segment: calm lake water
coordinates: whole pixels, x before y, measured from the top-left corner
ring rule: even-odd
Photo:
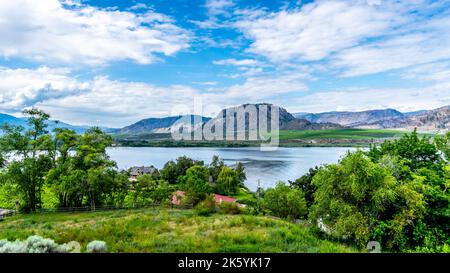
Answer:
[[[242,162],[245,166],[247,178],[246,185],[252,190],[256,190],[259,179],[261,187],[265,188],[274,186],[277,181],[283,181],[294,180],[306,173],[311,167],[324,164],[336,163],[340,157],[353,148],[331,147],[314,147],[280,148],[275,151],[260,151],[259,147],[243,148],[175,148],[143,147],[117,147],[108,149],[108,153],[112,159],[116,161],[120,169],[127,169],[133,166],[147,166],[152,165],[158,168],[162,168],[167,161],[176,159],[177,157],[185,155],[196,160],[203,160],[206,164],[210,163],[213,155],[217,155],[223,159],[227,165],[233,165],[237,162]]]

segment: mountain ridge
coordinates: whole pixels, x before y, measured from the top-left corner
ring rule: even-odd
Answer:
[[[268,103],[262,103],[250,104],[249,103],[223,109],[215,118],[193,115],[183,115],[155,118],[151,118],[143,119],[122,128],[113,128],[101,127],[105,132],[115,134],[128,134],[132,135],[154,133],[170,133],[173,129],[194,130],[209,123],[217,121],[220,117],[224,118],[224,123],[231,122],[231,117],[226,117],[226,111],[233,111],[253,104],[257,109],[264,105],[270,108],[275,106],[279,108],[280,123],[280,130],[315,130],[345,128],[378,129],[398,129],[411,130],[416,128],[420,131],[431,132],[437,132],[450,129],[450,106],[445,106],[430,110],[422,110],[404,113],[392,108],[361,111],[334,111],[318,113],[312,113],[304,112],[291,114],[284,108]],[[49,132],[56,128],[69,128],[74,130],[78,133],[82,133],[93,126],[84,126],[74,125],[56,120],[49,120]],[[0,124],[7,123],[27,127],[26,119],[7,114],[0,113]],[[248,119],[244,123],[248,129]],[[270,110],[268,115],[271,116]]]

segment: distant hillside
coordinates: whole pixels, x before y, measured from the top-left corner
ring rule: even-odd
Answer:
[[[202,117],[194,115],[187,115],[183,116],[179,115],[181,116],[176,116],[160,118],[152,118],[144,119],[124,128],[113,131],[114,133],[119,134],[127,134],[134,135],[138,134],[161,133],[170,133],[172,128],[178,128],[182,127],[187,128],[191,127],[192,129],[199,126],[208,121],[212,118]],[[200,124],[196,121],[200,121]]]
[[[86,131],[89,127],[87,126],[76,126],[65,123],[60,121],[55,120],[51,120],[49,121],[48,122],[48,126],[47,130],[51,132],[52,130],[56,128],[68,128],[73,130],[77,132],[78,133],[82,133]],[[11,115],[5,114],[0,114],[0,125],[2,125],[6,123],[10,125],[18,126],[22,126],[26,128],[28,127],[26,120],[26,118],[18,118]]]
[[[238,106],[225,109],[220,112],[218,116],[208,122],[207,126],[214,127],[214,124],[219,124],[223,122],[223,127],[227,129],[227,124],[233,124],[235,132],[243,130],[247,131],[257,127],[260,121],[258,114],[254,115],[246,114],[246,116],[235,114],[243,111],[249,106],[254,106],[258,113],[262,108],[260,107],[267,107],[267,123],[270,129],[270,124],[273,109],[278,108],[279,116],[279,130],[309,130],[332,129],[341,128],[342,126],[330,123],[324,123],[322,124],[311,122],[305,119],[298,119],[281,107],[267,103],[259,103],[257,104],[245,104]],[[238,127],[238,125],[244,124],[244,127]]]
[[[314,113],[301,113],[293,114],[298,118],[303,118],[311,122],[322,123],[327,123],[329,122],[339,124],[346,127],[352,128],[375,129],[395,129],[412,130],[416,127],[419,131],[428,132],[435,132],[450,129],[450,106],[446,106],[432,110],[423,110],[412,112],[402,113],[394,109],[372,110],[357,112],[336,112]]]
[[[420,131],[435,131],[450,130],[450,106],[445,106],[440,108],[428,111],[418,113],[418,114],[408,117],[403,123],[399,123],[396,128],[398,127],[408,129],[412,129],[416,128]]]
[[[386,109],[382,110],[372,110],[357,112],[338,112],[310,113],[302,113],[296,114],[296,118],[303,118],[311,122],[318,123],[333,123],[349,127],[357,127],[368,124],[373,124],[379,122],[385,122],[387,121],[401,119],[405,117],[402,113],[396,110],[392,109]]]

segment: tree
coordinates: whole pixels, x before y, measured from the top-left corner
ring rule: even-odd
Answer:
[[[230,168],[226,166],[223,166],[217,178],[216,187],[216,189],[219,194],[223,194],[228,195],[237,193],[239,189],[240,182],[238,174],[235,170]]]
[[[182,156],[182,157],[177,158],[176,162],[172,161],[167,162],[161,170],[160,172],[161,176],[161,178],[167,181],[171,184],[175,184],[179,182],[178,179],[186,174],[186,171],[191,167],[196,165],[203,166],[203,162],[201,161],[196,161],[186,156]]]
[[[405,135],[398,140],[386,142],[379,146],[373,146],[367,154],[373,161],[378,163],[393,170],[393,174],[400,183],[405,184],[409,183],[413,181],[420,184],[423,188],[422,193],[426,206],[424,216],[415,223],[414,229],[409,231],[407,243],[411,248],[418,247],[427,247],[427,249],[436,249],[445,244],[450,244],[450,213],[449,215],[450,202],[448,161],[449,157],[449,140],[450,132],[445,135],[438,135],[433,139],[426,137],[419,138],[416,131],[411,134]]]
[[[239,187],[244,188],[245,188],[245,182],[247,178],[245,173],[245,169],[244,165],[240,162],[237,162],[235,169],[236,172],[240,183],[239,182]]]
[[[99,129],[94,127],[88,130],[83,135],[77,135],[73,130],[65,129],[56,129],[52,146],[58,156],[53,162],[53,167],[48,173],[46,177],[47,182],[58,196],[60,207],[74,207],[86,205],[90,205],[94,210],[96,206],[108,203],[113,203],[116,196],[123,203],[127,189],[127,178],[117,172],[115,162],[111,161],[106,152],[106,148],[112,144],[112,138]]]
[[[186,171],[186,175],[181,178],[182,188],[186,191],[186,196],[194,205],[201,201],[205,199],[208,194],[212,192],[211,184],[210,186],[209,181],[209,172],[207,167],[197,165],[191,167]]]
[[[435,138],[435,142],[437,147],[444,155],[447,161],[450,161],[450,132],[448,132],[444,135],[437,135]]]
[[[268,210],[274,215],[282,218],[297,219],[303,218],[307,213],[306,201],[303,192],[299,189],[293,189],[286,185],[282,182],[278,182],[275,188],[271,188],[266,191],[264,196],[263,203],[263,207]]]
[[[336,238],[350,240],[362,247],[372,240],[379,241],[385,248],[396,249],[402,249],[407,238],[406,234],[413,228],[415,223],[423,216],[425,205],[423,194],[423,187],[419,181],[415,180],[405,183],[401,183],[394,177],[392,168],[374,163],[361,151],[349,153],[336,164],[328,165],[317,172],[313,179],[313,183],[317,188],[314,197],[314,202],[310,212],[310,219],[323,222],[331,230],[331,234]]]
[[[6,182],[16,184],[24,203],[22,205],[22,209],[26,211],[34,211],[42,206],[41,198],[41,194],[44,181],[44,177],[51,166],[51,158],[48,151],[51,150],[49,139],[51,138],[46,129],[49,115],[42,111],[35,109],[23,110],[24,115],[28,117],[27,121],[28,129],[26,130],[21,126],[14,126],[4,125],[2,128],[4,134],[0,139],[0,147],[3,163],[9,155],[12,159],[12,163],[7,167],[6,171],[8,178]]]
[[[223,160],[216,155],[214,155],[211,163],[209,166],[209,171],[212,178],[213,183],[216,183],[218,179],[220,173],[222,169],[225,165]]]
[[[431,139],[430,137],[424,136],[421,139],[415,129],[411,134],[404,134],[399,140],[387,141],[380,145],[372,145],[368,153],[369,157],[376,162],[386,155],[397,156],[404,159],[405,163],[413,172],[422,168],[433,168],[437,166],[442,162],[442,158],[439,154],[438,149]]]
[[[308,172],[304,175],[293,182],[290,182],[290,186],[293,188],[297,188],[302,190],[302,191],[305,195],[305,197],[308,208],[313,204],[314,200],[314,194],[317,188],[316,187],[312,182],[313,178],[317,173],[320,169],[320,168],[316,166],[315,168],[310,168]]]

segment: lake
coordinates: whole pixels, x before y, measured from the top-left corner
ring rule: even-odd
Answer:
[[[265,188],[274,186],[277,181],[283,181],[294,180],[308,172],[309,168],[319,165],[325,164],[336,163],[340,157],[350,150],[354,150],[354,148],[333,147],[309,147],[287,148],[280,148],[274,151],[261,151],[258,147],[242,148],[177,148],[155,147],[117,147],[107,149],[112,160],[116,161],[120,169],[127,169],[133,166],[148,166],[152,165],[158,168],[162,168],[167,161],[172,160],[184,155],[196,160],[203,160],[206,164],[210,163],[213,155],[217,155],[224,160],[226,164],[231,166],[241,161],[245,166],[247,178],[246,185],[252,190],[256,190],[259,180],[261,187]]]

